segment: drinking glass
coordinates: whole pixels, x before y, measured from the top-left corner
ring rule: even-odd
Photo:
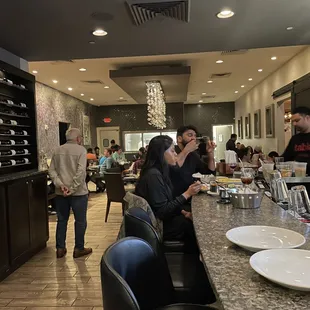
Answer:
[[[278,164],[284,163],[284,157],[275,157],[275,160],[276,168]]]
[[[243,168],[241,174],[241,180],[244,186],[244,193],[249,187],[249,186],[253,181],[254,177],[254,173],[253,169],[249,168]]]
[[[307,163],[297,162],[295,162],[295,177],[306,177]]]

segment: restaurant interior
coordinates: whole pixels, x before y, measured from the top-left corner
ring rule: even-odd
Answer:
[[[310,309],[310,175],[310,1],[299,0],[299,6],[289,0],[258,1],[252,0],[138,0],[47,1],[31,0],[20,2],[13,0],[0,4],[0,99],[0,310],[151,310],[160,309],[183,310],[214,309],[223,310]],[[85,215],[82,214],[81,198],[85,199]]]

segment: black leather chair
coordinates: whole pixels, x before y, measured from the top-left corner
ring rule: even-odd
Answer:
[[[133,238],[124,238],[113,244],[105,251],[101,261],[101,279],[103,299],[103,305],[105,310],[160,310],[168,309],[173,310],[202,310],[213,309],[206,306],[189,304],[172,304],[174,298],[172,285],[168,275],[161,269],[161,264],[157,256],[151,246],[141,239]]]
[[[151,223],[149,216],[143,209],[134,207],[126,211],[124,220],[126,237],[132,236],[140,238],[144,240],[150,244],[159,258],[162,265],[162,270],[170,272],[177,302],[189,302],[201,304],[210,304],[216,301],[216,299],[205,272],[203,264],[199,260],[198,254],[170,253],[164,253],[160,241],[156,232]]]
[[[123,199],[125,195],[125,190],[123,181],[121,173],[110,173],[110,172],[104,174],[104,178],[106,186],[107,196],[107,204],[106,211],[105,222],[107,222],[109,213],[110,211],[111,202],[117,202],[122,203],[122,211],[124,216],[125,204],[125,203]]]

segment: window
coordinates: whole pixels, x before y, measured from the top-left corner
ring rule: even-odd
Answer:
[[[138,151],[141,146],[142,148],[142,133],[127,133],[124,135],[125,147],[125,151],[129,152],[134,151]]]
[[[154,132],[145,131],[141,132],[125,132],[123,133],[125,149],[126,152],[135,152],[139,150],[139,148],[144,147],[149,144],[150,140],[154,137],[160,135],[167,135],[173,139],[174,143],[176,143],[176,131],[162,131]]]
[[[147,133],[143,133],[143,145],[144,147],[149,144],[152,138],[157,136],[161,134],[160,132],[149,132]]]

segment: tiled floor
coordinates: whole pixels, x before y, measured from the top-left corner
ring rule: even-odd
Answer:
[[[110,213],[108,223],[104,222],[106,202],[106,194],[92,194],[89,201],[88,220],[88,225],[86,237],[86,246],[93,248],[93,254],[85,258],[73,259],[72,254],[74,243],[74,237],[73,226],[74,222],[72,214],[68,227],[67,242],[68,253],[66,257],[61,259],[56,259],[55,252],[55,238],[56,216],[50,217],[50,238],[47,248],[34,257],[1,283],[0,284],[0,310],[44,310],[60,309],[81,310],[102,310],[102,297],[100,283],[99,265],[101,257],[105,249],[116,239],[122,218],[121,213],[121,205],[117,203],[112,204]]]

